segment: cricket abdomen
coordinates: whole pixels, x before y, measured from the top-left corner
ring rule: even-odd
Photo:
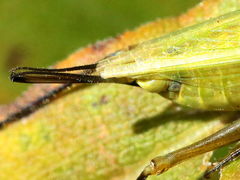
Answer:
[[[179,104],[198,109],[213,110],[225,110],[231,111],[240,110],[240,84],[237,82],[239,78],[234,78],[228,77],[230,78],[221,78],[210,80],[212,79],[204,80],[199,80],[198,84],[188,85],[190,84],[181,84],[181,87],[177,95],[175,95],[175,99],[171,99],[174,101]]]
[[[184,84],[180,82],[176,81],[155,80],[143,81],[138,81],[138,84],[143,88],[149,91],[153,92],[158,93],[164,97],[173,101],[181,105],[186,106],[197,109],[211,110],[226,111],[233,111],[240,110],[240,81],[239,86],[231,85],[231,81],[225,78],[225,82],[219,82],[215,80],[212,83],[210,79],[206,82],[200,82],[197,84]],[[211,87],[207,86],[211,83]],[[227,87],[225,83],[229,84]]]
[[[197,109],[212,110],[222,110],[233,111],[240,110],[240,78],[239,69],[235,64],[235,67],[227,68],[223,70],[218,68],[211,69],[199,70],[191,70],[183,72],[175,73],[179,76],[173,76],[168,79],[162,80],[138,80],[137,83],[143,88],[149,91],[157,93],[181,105],[186,106]]]

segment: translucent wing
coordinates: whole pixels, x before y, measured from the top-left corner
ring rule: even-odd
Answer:
[[[199,81],[204,81],[212,79],[211,83],[201,83],[207,87],[222,88],[222,86],[219,86],[219,82],[230,77],[239,79],[240,73],[240,11],[236,11],[226,15],[206,21],[203,23],[172,33],[160,38],[151,40],[119,52],[99,62],[97,70],[103,78],[117,78],[126,77],[132,79],[170,79],[175,80],[195,86],[199,86]],[[212,83],[216,79],[216,83]]]

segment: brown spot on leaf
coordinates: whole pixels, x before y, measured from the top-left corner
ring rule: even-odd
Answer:
[[[99,101],[97,102],[92,103],[92,106],[95,107],[103,105],[108,103],[109,101],[108,97],[106,95],[102,95]]]
[[[109,101],[107,97],[108,96],[103,95],[100,100],[100,104],[107,104]]]
[[[109,38],[111,39],[108,39],[104,41],[100,41],[91,46],[91,48],[95,51],[102,51],[110,44],[116,39],[112,38]]]
[[[137,47],[137,44],[132,45],[128,46],[128,50],[131,50]]]

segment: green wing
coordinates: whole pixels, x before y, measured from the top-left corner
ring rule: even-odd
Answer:
[[[116,53],[99,62],[97,70],[103,78],[121,78],[123,77],[133,79],[171,79],[197,86],[199,81],[209,79],[221,79],[240,76],[240,11],[235,11],[224,15],[184,29],[174,32],[162,37],[148,41],[125,50]],[[206,83],[206,87],[213,87],[217,88],[217,84]]]

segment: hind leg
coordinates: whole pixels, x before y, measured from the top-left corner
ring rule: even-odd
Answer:
[[[226,157],[222,160],[215,166],[211,169],[207,171],[204,175],[204,177],[209,178],[212,173],[219,170],[225,166],[227,164],[235,160],[240,157],[240,147],[237,148],[237,149],[232,152]]]
[[[152,160],[148,166],[144,169],[137,179],[138,180],[145,180],[150,175],[157,175],[162,173],[166,171],[170,168],[188,159],[207,152],[214,150],[223,146],[229,144],[236,142],[240,140],[240,120],[237,120],[228,126],[210,136],[195,143],[185,147],[172,152],[164,156],[159,156],[153,159]],[[228,161],[235,158],[235,156],[239,156],[239,151],[236,151],[234,155],[234,153],[230,156]]]

